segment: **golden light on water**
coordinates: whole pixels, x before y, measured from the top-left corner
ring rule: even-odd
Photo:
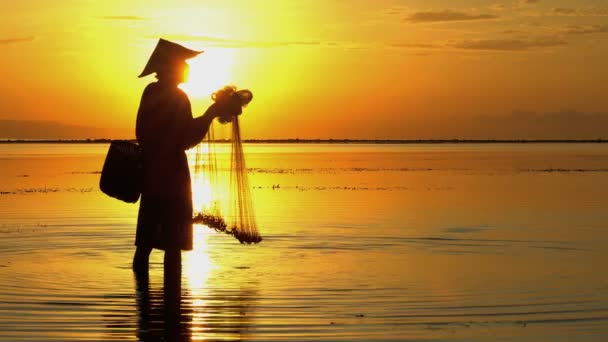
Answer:
[[[205,284],[211,270],[214,266],[208,254],[208,234],[211,233],[208,227],[200,224],[195,224],[193,231],[193,250],[186,254],[186,258],[183,263],[183,268],[191,289],[202,288]],[[194,170],[194,174],[192,178],[192,198],[194,211],[197,212],[204,208],[208,208],[212,204],[210,180],[202,170]],[[206,156],[209,152],[206,144],[202,144],[189,151],[190,158],[196,159],[197,155],[202,156]]]
[[[192,191],[193,203],[193,207],[196,213],[203,208],[210,208],[212,202],[211,193],[211,187],[209,179],[201,176],[195,176],[192,182],[193,193]]]
[[[212,261],[208,253],[208,240],[209,234],[213,234],[210,228],[201,224],[195,224],[193,231],[193,250],[187,253],[183,262],[183,269],[190,288],[193,292],[204,287],[209,276],[210,271],[217,267]],[[213,202],[213,193],[209,176],[204,170],[198,170],[194,169],[192,179],[192,196],[194,212],[196,213],[211,207]],[[202,156],[206,158],[209,152],[209,148],[206,144],[202,144],[193,149],[189,150],[188,153],[191,163],[195,162],[197,155]],[[206,159],[203,164],[207,162]]]
[[[233,49],[219,48],[211,48],[206,50],[201,55],[188,61],[190,68],[187,82],[179,86],[191,97],[196,98],[207,97],[220,88],[231,83],[232,77],[232,71],[234,60],[234,56]]]
[[[210,257],[208,249],[209,248],[208,241],[209,234],[212,234],[209,228],[199,224],[194,225],[193,240],[193,250],[185,254],[185,257],[183,261],[183,270],[188,283],[188,287],[193,291],[204,288],[209,277],[211,271],[217,267],[213,262]]]

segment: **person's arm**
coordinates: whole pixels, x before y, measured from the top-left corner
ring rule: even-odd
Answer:
[[[183,132],[182,148],[185,150],[192,148],[201,142],[204,138],[208,131],[213,119],[222,116],[230,116],[240,114],[242,110],[240,104],[236,102],[229,102],[225,103],[215,102],[209,106],[205,113],[201,116],[193,119],[190,102],[186,94],[183,92],[183,106],[181,112],[183,119],[183,129],[179,132]]]
[[[184,98],[182,112],[183,117],[188,119],[184,120],[182,135],[183,133],[182,148],[185,150],[192,148],[202,141],[207,133],[212,122],[218,115],[217,105],[213,104],[211,105],[202,116],[193,119],[190,102],[184,93]]]
[[[202,141],[206,135],[212,122],[217,116],[214,105],[211,105],[202,116],[192,119],[192,122],[189,128],[189,132],[187,141],[185,143],[185,149],[188,149],[194,147]]]

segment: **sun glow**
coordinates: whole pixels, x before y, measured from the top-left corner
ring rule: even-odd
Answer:
[[[187,82],[179,86],[190,96],[196,98],[207,97],[217,90],[231,83],[232,77],[232,71],[234,59],[233,50],[224,48],[207,49],[199,56],[188,61],[190,68]]]

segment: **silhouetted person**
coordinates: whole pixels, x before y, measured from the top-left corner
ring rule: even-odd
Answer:
[[[181,251],[193,249],[191,180],[185,151],[199,143],[205,136],[213,119],[221,114],[226,115],[240,113],[240,106],[236,105],[215,103],[208,108],[204,115],[193,119],[189,97],[177,86],[186,80],[187,65],[185,61],[201,53],[166,40],[160,39],[140,77],[155,73],[158,81],[150,84],[144,90],[137,115],[136,128],[136,137],[143,150],[143,167],[142,192],[139,211],[135,244],[137,248],[134,256],[133,267],[135,271],[147,270],[150,252],[155,248],[165,251],[164,261],[165,271],[174,265],[181,265]]]

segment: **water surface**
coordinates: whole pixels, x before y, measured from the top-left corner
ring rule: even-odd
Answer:
[[[245,146],[257,220],[265,241],[256,246],[242,246],[233,238],[197,225],[194,251],[184,254],[179,305],[165,299],[162,269],[162,252],[152,254],[149,284],[137,283],[130,269],[138,204],[125,204],[102,194],[97,186],[107,144],[0,144],[0,341],[163,340],[171,323],[179,326],[186,340],[367,341],[440,340],[463,341],[605,341],[608,337],[608,275],[602,268],[608,261],[608,144],[496,144],[464,145],[258,144]]]

